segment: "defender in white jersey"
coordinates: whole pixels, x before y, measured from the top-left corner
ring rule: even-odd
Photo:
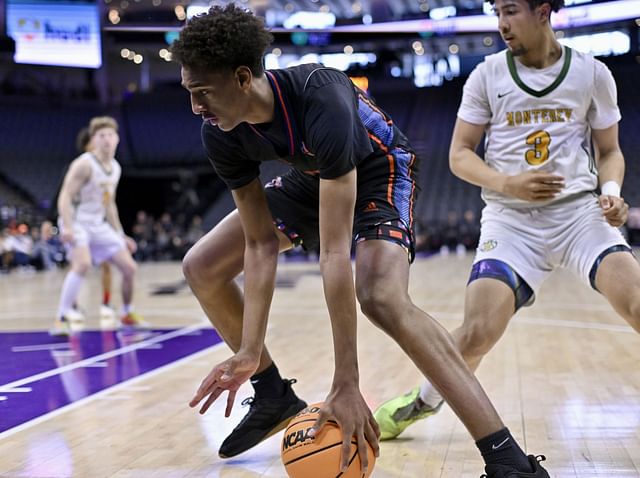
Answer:
[[[626,222],[628,206],[620,196],[625,166],[618,142],[618,122],[621,118],[617,103],[615,82],[608,68],[593,57],[562,46],[556,39],[550,25],[550,14],[563,6],[563,0],[494,0],[501,35],[508,47],[505,51],[489,56],[472,72],[465,86],[450,149],[450,166],[455,175],[481,187],[486,206],[483,212],[480,241],[466,292],[464,324],[452,334],[470,369],[475,370],[483,357],[494,345],[519,307],[532,303],[541,284],[555,268],[565,267],[605,296],[616,310],[635,330],[640,332],[640,267],[617,228]],[[443,400],[430,384],[426,383],[407,394],[384,403],[376,412],[383,439],[394,438],[410,424],[437,411]],[[484,133],[486,135],[484,160],[474,153]]]
[[[136,266],[130,252],[135,250],[135,241],[124,235],[115,202],[115,195],[121,172],[121,167],[114,157],[119,140],[116,121],[109,117],[95,117],[89,124],[91,150],[81,155],[72,162],[64,179],[58,200],[59,224],[62,240],[66,244],[71,267],[64,281],[55,322],[51,334],[69,334],[69,323],[79,318],[73,307],[85,276],[92,263],[97,265],[109,260],[122,272],[122,291],[123,305],[121,321],[124,326],[143,327],[147,325],[139,314],[135,313],[131,304]]]
[[[112,278],[110,262],[106,261],[101,264],[102,301],[99,310],[101,325],[104,328],[109,328],[114,324],[117,316],[115,311],[111,306],[110,298],[111,300]],[[76,139],[76,148],[79,154],[90,152],[92,148],[90,140],[89,126],[84,126],[78,133]],[[73,309],[79,312],[81,317],[83,316],[75,303]]]

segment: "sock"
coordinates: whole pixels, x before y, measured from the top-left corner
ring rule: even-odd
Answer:
[[[102,304],[106,306],[109,306],[110,302],[110,292],[106,290],[104,290],[103,293],[103,299]]]
[[[256,393],[256,397],[265,398],[278,398],[283,396],[285,392],[285,385],[274,362],[271,365],[261,372],[254,375],[250,378],[251,383],[254,388]]]
[[[125,316],[134,310],[132,304],[123,304],[122,307],[122,315]]]
[[[63,284],[57,313],[57,317],[61,318],[74,307],[72,306],[76,301],[79,291],[84,279],[83,276],[71,270],[66,276]]]
[[[527,457],[510,433],[506,427],[477,441],[476,445],[480,451],[486,465],[503,465],[510,466],[521,472],[532,473],[533,471]]]
[[[429,381],[424,381],[421,386],[419,396],[420,400],[426,405],[430,408],[436,408],[443,400],[442,396]]]

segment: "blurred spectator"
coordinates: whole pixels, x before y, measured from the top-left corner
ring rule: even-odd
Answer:
[[[9,236],[9,229],[4,227],[0,233],[0,272],[4,273],[9,272],[12,256],[9,250],[6,245],[6,242]]]
[[[628,214],[627,227],[629,244],[633,245],[640,245],[640,207],[630,207]]]
[[[146,261],[152,259],[155,253],[154,248],[155,241],[153,235],[153,220],[145,211],[139,210],[136,215],[136,220],[132,228],[132,238],[136,241],[138,248],[133,257],[138,261]]]
[[[191,246],[201,238],[204,234],[201,217],[196,215],[187,226],[185,222],[186,215],[178,213],[174,222],[171,214],[166,212],[161,215],[159,220],[154,222],[152,217],[148,216],[145,211],[138,211],[132,231],[132,236],[138,244],[138,250],[135,255],[136,259],[141,261],[156,260],[181,260]]]
[[[171,186],[176,198],[170,203],[174,205],[169,212],[173,214],[183,213],[188,217],[192,216],[194,212],[200,204],[199,198],[196,190],[197,180],[197,176],[192,171],[186,170],[180,170],[178,173],[178,180],[173,182]],[[177,225],[181,223],[176,220]]]
[[[4,248],[8,251],[11,256],[10,267],[26,267],[30,265],[31,261],[31,256],[34,244],[29,232],[29,227],[22,222],[15,231],[11,232],[4,242]]]
[[[188,230],[185,236],[186,244],[187,242],[189,248],[197,242],[204,234],[202,223],[202,218],[196,214],[192,219]]]
[[[456,252],[457,255],[464,255],[465,251],[465,246],[461,243],[460,226],[458,214],[456,211],[450,210],[447,215],[447,220],[442,232],[443,242],[441,249],[441,254],[446,255],[450,252]]]
[[[163,221],[156,222],[154,226],[154,237],[155,241],[154,256],[154,260],[169,260],[171,244],[171,238],[169,232],[168,223],[166,219],[167,214],[162,214],[165,220]]]
[[[170,234],[174,227],[171,214],[167,212],[166,212],[161,215],[160,220],[158,225],[160,226],[165,233]]]
[[[41,224],[38,237],[34,237],[34,246],[32,254],[32,263],[37,270],[51,270],[58,264],[63,264],[65,260],[65,254],[63,246],[59,239],[55,234],[55,230],[51,222],[47,220]],[[38,231],[34,227],[32,231]]]
[[[459,229],[460,235],[460,241],[467,251],[475,250],[478,244],[480,233],[480,225],[474,212],[469,209],[464,212],[462,222]]]
[[[426,222],[420,218],[416,218],[414,222],[415,248],[416,255],[417,254],[432,252],[434,249],[438,250],[441,244],[435,245],[436,241],[439,241],[439,236],[432,225]]]

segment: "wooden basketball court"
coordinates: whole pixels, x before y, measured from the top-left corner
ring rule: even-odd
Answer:
[[[230,355],[224,344],[210,346],[216,340],[198,305],[186,287],[182,287],[179,263],[141,265],[137,285],[135,307],[158,329],[154,334],[126,339],[110,331],[86,332],[100,328],[97,313],[101,294],[98,270],[93,270],[80,298],[87,317],[85,332],[71,341],[50,338],[41,333],[50,327],[64,273],[14,273],[0,277],[0,348],[7,353],[0,383],[0,423],[15,423],[0,434],[0,477],[64,477],[164,477],[285,478],[279,451],[280,433],[235,459],[220,460],[216,453],[222,441],[245,413],[239,402],[252,394],[250,385],[241,389],[231,418],[225,420],[222,400],[203,417],[186,405],[210,367]],[[507,425],[529,453],[547,455],[545,466],[553,477],[640,478],[640,338],[612,310],[600,296],[561,270],[545,284],[534,307],[519,312],[503,338],[479,368],[479,377]],[[283,376],[297,379],[296,392],[309,403],[323,400],[330,387],[333,367],[331,336],[317,263],[281,263],[267,342]],[[482,460],[469,434],[446,406],[439,414],[409,428],[398,440],[383,443],[373,478],[478,478],[482,472]],[[361,388],[371,407],[420,383],[420,374],[397,346],[361,316],[359,331]],[[414,301],[451,330],[461,322],[465,284],[472,256],[419,259],[412,268],[411,291]],[[20,413],[31,413],[28,402],[43,409],[28,420],[13,420]],[[50,381],[59,398],[47,397],[41,381]],[[167,284],[178,290],[175,294],[151,294]],[[82,342],[85,336],[99,337],[97,348]],[[44,368],[34,369],[36,357],[43,358]],[[106,386],[95,387],[96,370]],[[155,365],[145,365],[152,355]]]

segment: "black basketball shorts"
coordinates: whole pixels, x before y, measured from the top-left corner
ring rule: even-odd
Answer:
[[[356,244],[368,240],[381,239],[399,244],[408,252],[409,260],[413,260],[414,247],[413,232],[414,207],[417,191],[414,174],[416,157],[414,153],[398,147],[386,154],[377,152],[364,159],[357,167],[357,194],[354,215],[354,240]],[[302,245],[307,251],[319,250],[319,176],[292,169],[285,174],[270,181],[265,187],[266,196],[277,228],[289,237],[294,245]]]

